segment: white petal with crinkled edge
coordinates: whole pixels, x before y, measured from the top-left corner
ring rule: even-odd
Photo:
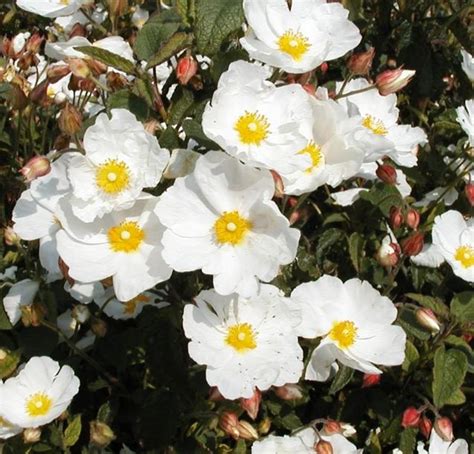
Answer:
[[[5,311],[12,325],[16,324],[21,319],[21,308],[24,306],[28,306],[32,304],[39,289],[39,282],[29,279],[25,279],[14,284],[9,290],[3,301]]]

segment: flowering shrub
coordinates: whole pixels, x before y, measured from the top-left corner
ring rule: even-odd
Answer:
[[[473,8],[461,1],[191,0],[16,0],[0,6],[2,38],[0,68],[0,216],[3,238],[0,250],[0,430],[3,452],[332,453],[467,453],[473,449],[474,223],[471,217],[474,200],[474,48],[468,30]]]

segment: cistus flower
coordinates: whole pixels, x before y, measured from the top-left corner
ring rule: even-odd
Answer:
[[[300,321],[299,314],[292,309],[289,302],[276,287],[263,284],[259,294],[251,298],[242,298],[237,295],[221,296],[213,290],[202,291],[195,299],[196,305],[190,304],[185,306],[183,320],[185,335],[191,340],[188,346],[189,354],[197,363],[206,365],[206,380],[210,386],[217,386],[222,395],[227,399],[252,398],[256,388],[263,391],[273,385],[280,386],[298,381],[303,369],[302,354],[294,328]]]
[[[415,76],[416,71],[412,70],[403,70],[401,67],[394,70],[387,70],[379,74],[376,78],[375,82],[378,89],[381,95],[385,96],[396,93],[406,86],[411,80]]]
[[[420,325],[435,333],[439,332],[441,328],[441,324],[432,310],[427,308],[421,308],[416,310],[415,316]]]
[[[412,406],[406,408],[402,416],[402,419],[401,424],[403,428],[416,427],[417,427],[421,417],[421,414],[419,410]]]
[[[417,454],[469,454],[469,447],[467,442],[463,439],[459,439],[454,441],[450,440],[445,440],[439,435],[435,429],[433,429],[430,436],[429,443],[429,447],[428,451],[425,450],[422,442],[419,442],[417,448]]]
[[[178,80],[181,85],[187,85],[193,76],[194,77],[196,75],[198,68],[198,64],[195,59],[191,56],[186,56],[179,59],[176,69],[176,76]]]
[[[44,156],[35,156],[28,161],[19,171],[23,176],[28,183],[35,179],[46,175],[50,172],[51,168],[51,164],[49,159]]]
[[[24,428],[33,428],[48,424],[63,413],[79,390],[79,380],[75,375],[73,370],[67,365],[61,367],[57,362],[48,357],[32,357],[24,366],[17,375],[7,380],[0,388],[0,414],[10,422]]]
[[[77,11],[86,0],[16,0],[16,5],[23,10],[45,17],[52,18],[71,15]]]
[[[466,101],[464,106],[461,106],[456,109],[457,116],[457,120],[467,135],[470,145],[474,147],[474,99]]]
[[[328,3],[324,0],[293,0],[290,9],[286,0],[275,0],[271,2],[265,2],[250,0],[244,0],[243,5],[246,19],[250,27],[245,37],[239,41],[252,58],[282,69],[290,73],[304,73],[314,69],[326,61],[333,60],[342,56],[358,45],[361,40],[361,36],[357,27],[347,19],[349,12],[341,5],[337,3]]]
[[[400,365],[404,361],[405,352],[406,334],[401,327],[392,325],[397,316],[396,306],[387,298],[383,296],[367,282],[354,279],[343,282],[336,277],[326,275],[315,281],[301,284],[294,289],[291,295],[291,299],[295,305],[301,309],[302,322],[297,328],[298,335],[305,338],[322,338],[321,342],[313,352],[304,376],[307,380],[326,381],[336,366],[336,359],[342,364],[365,373],[380,374],[381,370],[377,368],[375,364],[390,366]]]
[[[474,82],[474,57],[469,53],[463,49],[461,49],[462,63],[462,68],[466,75],[471,81],[472,82]]]
[[[347,61],[347,67],[352,74],[357,75],[364,76],[368,74],[371,68],[372,64],[375,54],[375,48],[371,48],[367,50],[368,51],[353,54]]]
[[[39,289],[39,282],[29,279],[25,279],[14,284],[9,290],[7,294],[3,299],[3,306],[11,324],[14,325],[21,319],[22,313],[22,308],[32,305]]]

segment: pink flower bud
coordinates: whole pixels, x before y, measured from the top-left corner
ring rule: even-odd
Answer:
[[[411,406],[404,411],[402,418],[401,424],[403,428],[417,427],[421,416],[421,414],[415,407]]]
[[[390,210],[390,225],[392,229],[396,229],[400,227],[403,223],[404,219],[401,208],[393,206]]]
[[[314,445],[314,449],[316,453],[317,454],[333,454],[334,452],[333,448],[330,442],[321,439]]]
[[[26,165],[22,167],[19,171],[25,178],[28,183],[35,179],[46,175],[50,172],[51,168],[51,164],[48,158],[44,156],[35,156],[28,161]]]
[[[181,58],[178,62],[176,69],[176,75],[178,80],[181,85],[187,85],[193,76],[194,77],[196,74],[198,69],[198,65],[195,59],[191,56],[186,56]]]
[[[379,374],[366,374],[368,373],[364,374],[363,379],[362,388],[366,388],[374,386],[379,384],[381,380],[381,375]]]
[[[416,71],[412,70],[403,70],[402,67],[393,70],[387,70],[379,74],[376,78],[376,85],[381,95],[385,96],[391,94],[396,93],[407,85],[415,75]]]
[[[49,66],[46,73],[47,74],[47,78],[51,83],[55,83],[67,75],[71,72],[69,65],[56,65],[52,66]]]
[[[327,420],[324,425],[322,430],[326,436],[327,435],[339,434],[343,431],[342,430],[341,424],[337,421],[333,420]]]
[[[440,332],[441,325],[436,316],[432,310],[427,308],[421,308],[416,310],[416,318],[419,324],[434,333]]]
[[[245,410],[250,418],[253,420],[255,420],[258,414],[262,396],[260,391],[256,387],[254,394],[251,398],[240,398],[240,404],[241,408]]]
[[[454,437],[453,434],[453,429],[452,424],[449,418],[445,417],[441,417],[436,419],[434,424],[434,428],[437,434],[445,441],[452,441]]]
[[[3,232],[4,240],[4,241],[6,245],[11,246],[18,245],[20,241],[19,237],[11,226],[6,226]]]
[[[239,439],[241,439],[251,441],[257,440],[259,437],[257,432],[253,426],[249,423],[246,421],[239,421],[237,428],[239,435]]]
[[[302,390],[300,386],[295,384],[288,384],[278,387],[274,387],[275,394],[281,399],[287,401],[294,400],[298,400],[302,398],[303,394]]]
[[[329,67],[327,62],[323,62],[319,67],[319,69],[323,75],[328,71]]]
[[[410,236],[402,241],[402,249],[403,253],[407,256],[414,256],[418,255],[421,251],[424,245],[424,233],[419,232]]]
[[[347,66],[350,72],[355,75],[359,75],[363,76],[368,74],[371,68],[375,53],[375,48],[371,48],[364,52],[354,54],[349,58],[347,62]]]
[[[432,428],[432,423],[430,419],[423,415],[420,419],[418,426],[420,431],[425,438],[428,439],[430,435]]]
[[[407,212],[405,221],[408,227],[409,227],[414,230],[418,228],[420,221],[420,216],[419,212],[415,209],[412,208]]]
[[[81,78],[86,78],[90,75],[90,71],[89,67],[86,62],[82,59],[78,58],[68,58],[67,62],[71,71],[74,75],[75,76]]]
[[[379,165],[376,171],[376,174],[380,180],[387,184],[392,185],[396,184],[397,182],[397,174],[395,169],[393,166],[386,164],[381,164],[383,165]]]
[[[465,194],[467,199],[471,206],[472,208],[474,205],[474,184],[472,183],[468,183],[465,187]]]
[[[43,37],[38,33],[34,33],[29,39],[26,45],[26,49],[32,53],[34,54],[38,53],[42,43],[44,41],[44,37]]]
[[[275,186],[275,191],[274,196],[278,198],[280,198],[284,196],[284,186],[283,181],[281,177],[278,173],[273,170],[270,170],[271,174],[273,178]]]
[[[222,395],[217,387],[211,387],[209,393],[209,400],[215,402],[221,401],[226,399],[222,396]]]
[[[381,266],[388,267],[395,266],[398,262],[401,250],[397,243],[391,243],[389,244],[382,244],[377,253],[376,258],[378,262]]]
[[[240,433],[238,428],[239,424],[238,418],[235,413],[230,411],[226,411],[221,414],[219,420],[219,425],[222,430],[228,435],[237,440],[239,437]]]

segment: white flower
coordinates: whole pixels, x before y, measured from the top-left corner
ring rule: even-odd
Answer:
[[[57,252],[56,235],[61,227],[55,215],[55,211],[60,198],[69,193],[71,188],[66,174],[68,164],[78,153],[68,153],[63,155],[51,164],[51,171],[46,175],[33,180],[29,189],[24,191],[14,207],[12,218],[15,232],[21,239],[29,241],[40,239],[39,257],[41,264],[48,272],[48,282],[54,281],[62,277],[58,263],[59,256]]]
[[[84,0],[15,0],[18,7],[26,11],[46,17],[51,18],[70,15],[76,12],[81,6]]]
[[[474,282],[474,220],[472,219],[465,221],[461,213],[451,210],[435,218],[432,233],[432,241],[437,250],[450,265],[457,276],[469,282]]]
[[[6,419],[0,416],[0,440],[4,440],[12,437],[22,432],[23,428],[19,426],[13,424]],[[3,381],[0,380],[0,390],[3,385]]]
[[[148,21],[149,17],[149,12],[146,10],[137,6],[131,17],[132,24],[139,29],[141,29],[146,22]]]
[[[469,454],[469,450],[468,443],[463,439],[458,439],[452,442],[450,441],[445,441],[437,434],[436,430],[432,429],[429,442],[429,448],[427,452],[422,442],[418,442],[417,449],[417,454]]]
[[[12,44],[15,54],[19,54],[20,52],[25,46],[31,34],[30,32],[23,32],[25,33],[20,33],[16,34],[12,40]]]
[[[201,269],[204,273],[214,275],[214,286],[217,292],[224,295],[235,292],[249,297],[258,291],[259,281],[269,282],[278,274],[280,265],[286,265],[294,260],[300,234],[298,230],[290,228],[288,220],[281,214],[273,201],[274,185],[270,172],[247,167],[224,153],[212,151],[198,159],[193,173],[183,178],[178,178],[172,187],[163,194],[157,206],[157,214],[163,224],[168,228],[163,237],[163,257],[172,268],[181,272]]]
[[[461,52],[462,60],[463,58],[462,64],[462,68],[466,74],[469,79],[473,82],[474,82],[474,57],[462,48]]]
[[[436,187],[435,189],[425,194],[423,198],[417,202],[413,203],[413,206],[418,207],[424,207],[429,205],[433,202],[438,200],[442,202],[447,206],[450,206],[458,199],[459,195],[458,191],[454,188],[444,187]]]
[[[93,223],[83,223],[72,214],[69,198],[64,198],[60,203],[58,214],[64,229],[57,233],[58,252],[69,268],[69,276],[81,282],[89,283],[112,277],[117,298],[122,301],[128,301],[144,291],[169,278],[172,270],[164,263],[161,255],[162,251],[161,238],[164,230],[153,211],[157,202],[156,197],[143,193],[132,208],[107,215]]]
[[[0,388],[0,412],[2,416],[12,423],[24,428],[37,427],[51,422],[63,413],[69,405],[73,397],[77,394],[79,387],[79,379],[74,375],[74,371],[67,365],[62,367],[55,361],[48,357],[32,357],[16,376],[8,379]]]
[[[291,73],[303,73],[314,69],[325,61],[333,60],[342,56],[359,44],[361,40],[361,35],[357,27],[348,20],[348,11],[339,4],[335,3],[326,3],[326,0],[293,0],[291,10],[285,0],[260,1],[256,0],[244,0],[243,4],[245,15],[250,27],[245,37],[241,39],[241,44],[249,53],[251,57]]]
[[[10,288],[8,293],[3,300],[4,309],[12,325],[16,324],[21,319],[21,308],[25,306],[30,306],[33,302],[39,289],[39,282],[29,279],[25,279],[16,283]]]
[[[71,338],[77,331],[81,327],[77,320],[72,317],[72,313],[70,309],[69,309],[57,317],[57,321],[56,322],[57,326],[61,331],[67,338]],[[79,349],[85,349],[89,347],[94,344],[96,337],[92,332],[93,331],[88,330],[75,344]]]
[[[82,304],[88,304],[97,298],[101,297],[104,293],[104,289],[103,285],[99,282],[83,282],[75,281],[71,283],[66,280],[64,284],[64,290],[70,294],[72,298],[73,298]]]
[[[331,198],[333,198],[336,205],[343,206],[349,206],[356,202],[360,197],[360,193],[369,190],[365,188],[353,188],[342,191],[336,192],[331,194]]]
[[[457,114],[457,119],[459,123],[465,132],[468,136],[468,139],[471,146],[474,146],[474,99],[465,101],[465,106],[458,107],[456,110]]]
[[[187,175],[193,171],[197,160],[201,155],[198,153],[189,149],[176,149],[172,151],[169,163],[163,173],[163,177],[169,179],[175,179],[179,177],[183,177]]]
[[[3,273],[0,273],[0,281],[9,280],[14,280],[18,268],[16,267],[18,266],[12,266],[10,267],[5,269]]]
[[[423,248],[421,252],[415,256],[410,257],[411,260],[415,265],[428,267],[435,268],[439,267],[445,260],[440,248],[433,244],[424,244]]]
[[[363,128],[355,133],[353,137],[357,145],[366,151],[365,162],[372,162],[386,155],[393,159],[397,164],[407,167],[412,167],[416,165],[417,159],[415,151],[418,146],[427,142],[426,134],[421,128],[398,124],[399,111],[396,105],[398,97],[394,94],[382,96],[377,90],[373,89],[338,100],[339,104],[345,108],[349,116],[358,118]],[[366,88],[371,86],[366,79],[359,78],[349,82],[346,86],[345,93]],[[337,83],[338,91],[342,83]]]
[[[392,325],[397,315],[397,310],[391,301],[382,295],[367,282],[356,279],[349,280],[344,283],[336,277],[325,275],[316,281],[302,284],[295,288],[291,295],[291,300],[301,308],[303,321],[298,328],[298,335],[307,338],[323,337],[320,344],[313,352],[306,371],[306,379],[324,381],[328,379],[332,366],[336,359],[342,364],[366,373],[377,374],[382,372],[373,364],[379,364],[391,366],[402,364],[404,357],[406,335],[401,327]]]
[[[71,200],[73,212],[77,217],[86,222],[90,222],[99,217],[114,210],[122,210],[130,208],[145,187],[154,187],[160,180],[164,169],[169,159],[169,152],[160,147],[156,137],[146,131],[144,127],[135,117],[132,113],[124,109],[111,109],[112,116],[110,120],[105,113],[98,116],[95,124],[87,129],[84,138],[85,155],[76,156],[72,159],[68,168],[68,174],[74,196]]]
[[[294,327],[300,322],[299,313],[290,310],[287,300],[279,289],[270,285],[262,285],[260,293],[252,298],[245,299],[236,295],[220,296],[214,290],[202,291],[195,299],[196,305],[189,304],[184,307],[183,324],[186,337],[192,339],[188,347],[190,356],[199,364],[206,364],[206,378],[209,386],[217,386],[222,395],[230,400],[242,397],[248,398],[253,395],[255,387],[261,390],[267,390],[271,385],[280,386],[285,384],[298,382],[303,369],[302,357],[303,353],[298,343]]]

